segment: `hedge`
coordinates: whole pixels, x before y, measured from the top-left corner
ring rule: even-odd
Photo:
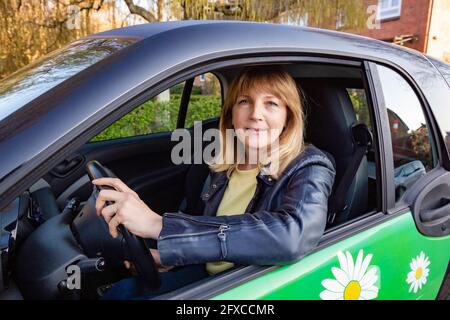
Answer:
[[[163,102],[157,101],[153,99],[146,102],[114,123],[98,135],[91,139],[91,142],[148,134],[159,132],[173,131],[176,127],[181,98],[181,94],[171,94],[170,100]],[[194,121],[202,120],[219,116],[221,108],[221,96],[216,96],[192,95],[189,104],[185,124],[186,129],[193,126]]]

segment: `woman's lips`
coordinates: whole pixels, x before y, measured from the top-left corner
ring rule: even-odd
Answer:
[[[246,128],[246,132],[250,134],[259,134],[263,132],[266,132],[267,130],[267,129],[251,128]]]

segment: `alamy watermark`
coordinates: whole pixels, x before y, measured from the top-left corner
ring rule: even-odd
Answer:
[[[366,22],[366,25],[369,30],[378,29],[376,30],[381,29],[381,24],[379,18],[378,20],[379,5],[370,5],[369,7],[368,5],[366,12],[369,16]]]
[[[66,272],[68,276],[66,282],[66,288],[70,290],[80,290],[81,288],[81,270],[79,266],[75,265],[71,265],[67,267]]]
[[[72,30],[77,29],[77,30],[81,29],[81,10],[79,6],[77,5],[69,5],[67,8],[67,13],[68,17],[66,22],[66,26],[68,30]]]
[[[276,172],[279,167],[279,138],[281,133],[281,129],[260,129],[256,128],[226,129],[223,137],[219,129],[212,128],[203,132],[201,122],[197,120],[194,124],[193,136],[188,129],[177,129],[172,132],[171,141],[180,141],[172,148],[171,155],[171,159],[174,164],[200,164],[205,163],[209,164],[228,165],[243,163],[254,165],[270,166],[270,172]],[[210,142],[207,146],[203,148],[204,142]]]

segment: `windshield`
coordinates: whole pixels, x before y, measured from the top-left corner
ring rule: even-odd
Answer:
[[[115,52],[135,42],[135,40],[125,39],[108,39],[88,38],[75,41],[69,45],[46,56],[34,63],[23,68],[0,82],[0,121],[24,105],[77,73],[103,59]]]

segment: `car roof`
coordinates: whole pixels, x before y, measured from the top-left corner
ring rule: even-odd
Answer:
[[[400,52],[407,51],[411,54],[422,56],[419,52],[386,42],[354,34],[318,28],[282,24],[240,21],[218,20],[185,20],[176,21],[149,23],[115,29],[87,36],[86,38],[105,38],[109,37],[122,38],[134,38],[140,40],[147,40],[151,38],[153,45],[158,42],[162,44],[169,39],[173,38],[175,32],[179,37],[188,36],[192,41],[192,46],[218,44],[223,48],[233,49],[237,46],[260,47],[258,46],[300,47],[305,44],[319,44],[323,48],[336,49],[333,39],[339,39],[340,49],[345,52],[347,42],[352,47],[357,43],[362,48],[366,47],[368,54],[381,56],[386,53],[381,50],[385,48]],[[187,46],[180,54],[189,50]],[[203,39],[209,40],[213,39],[213,41],[202,42]],[[373,51],[374,47],[379,49]],[[196,34],[195,38],[191,37]]]

